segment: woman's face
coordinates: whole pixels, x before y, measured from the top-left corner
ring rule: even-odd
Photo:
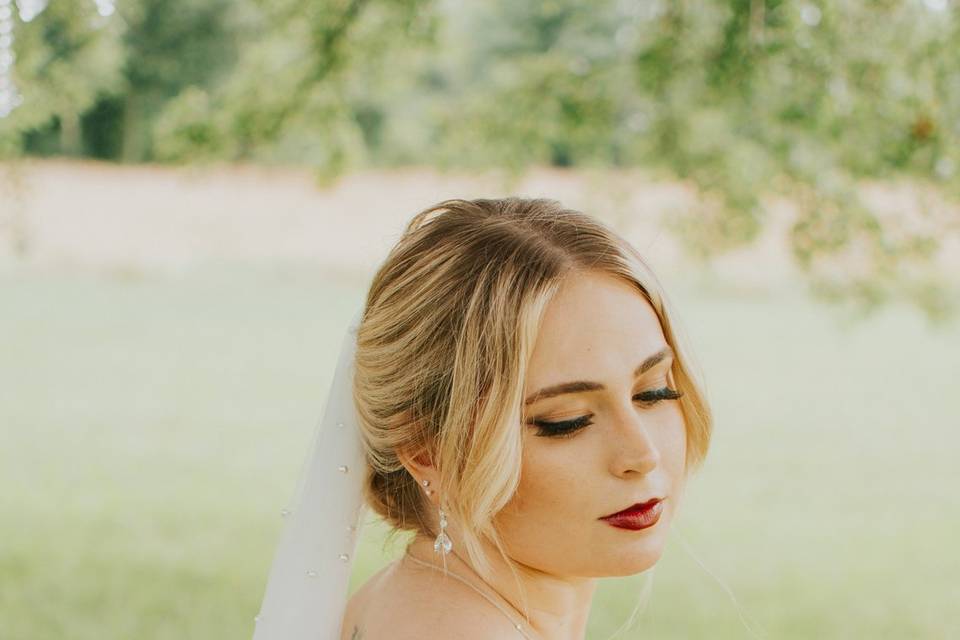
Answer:
[[[639,291],[611,276],[594,272],[570,277],[547,308],[530,362],[524,397],[533,401],[526,405],[521,476],[518,492],[494,520],[511,557],[531,569],[559,576],[595,577],[632,575],[650,568],[660,557],[684,486],[686,434],[680,406],[676,399],[657,399],[649,393],[666,387],[676,390],[670,370],[673,359],[655,312]],[[656,497],[663,498],[662,512],[656,525],[640,530],[617,528],[599,518]],[[576,421],[585,416],[588,424],[564,437],[549,437],[549,428],[532,423]],[[541,390],[572,382],[581,382],[581,389],[548,396]]]

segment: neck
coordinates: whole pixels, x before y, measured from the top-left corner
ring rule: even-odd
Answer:
[[[469,580],[506,603],[515,612],[517,620],[528,621],[530,627],[539,637],[560,640],[584,640],[596,579],[589,578],[556,576],[519,564],[518,580],[496,550],[485,544],[484,548],[492,567],[491,579],[482,578],[469,562],[465,553],[460,554],[456,548],[446,556],[446,564],[449,571]],[[418,535],[407,547],[407,553],[416,559],[434,566],[442,570],[444,561],[433,549],[433,540]],[[524,615],[524,602],[530,617]]]

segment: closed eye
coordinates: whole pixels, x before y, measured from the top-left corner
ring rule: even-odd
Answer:
[[[551,422],[540,420],[533,420],[529,423],[540,428],[535,435],[546,437],[568,437],[577,431],[591,424],[592,413],[567,421]],[[670,400],[680,398],[684,393],[667,387],[663,387],[638,394],[633,397],[634,401],[638,401],[647,406],[652,406],[664,400]]]

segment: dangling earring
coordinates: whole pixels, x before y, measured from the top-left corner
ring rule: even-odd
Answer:
[[[446,555],[450,553],[452,549],[452,541],[446,533],[445,529],[448,523],[446,519],[446,515],[443,510],[439,507],[439,520],[440,532],[434,543],[434,552]],[[425,479],[420,482],[425,487],[429,487],[429,480]],[[428,495],[432,494],[432,490],[426,489]]]
[[[448,524],[444,512],[441,507],[439,510],[439,520],[440,532],[434,543],[434,551],[446,555],[450,553],[452,548],[452,542],[445,532],[445,528]]]

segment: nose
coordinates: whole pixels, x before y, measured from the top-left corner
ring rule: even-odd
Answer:
[[[614,429],[614,436],[611,440],[613,451],[613,470],[616,475],[621,476],[631,472],[645,475],[656,469],[660,463],[661,455],[655,436],[656,426],[648,415],[646,416],[634,406],[628,406],[619,410],[613,419]]]

